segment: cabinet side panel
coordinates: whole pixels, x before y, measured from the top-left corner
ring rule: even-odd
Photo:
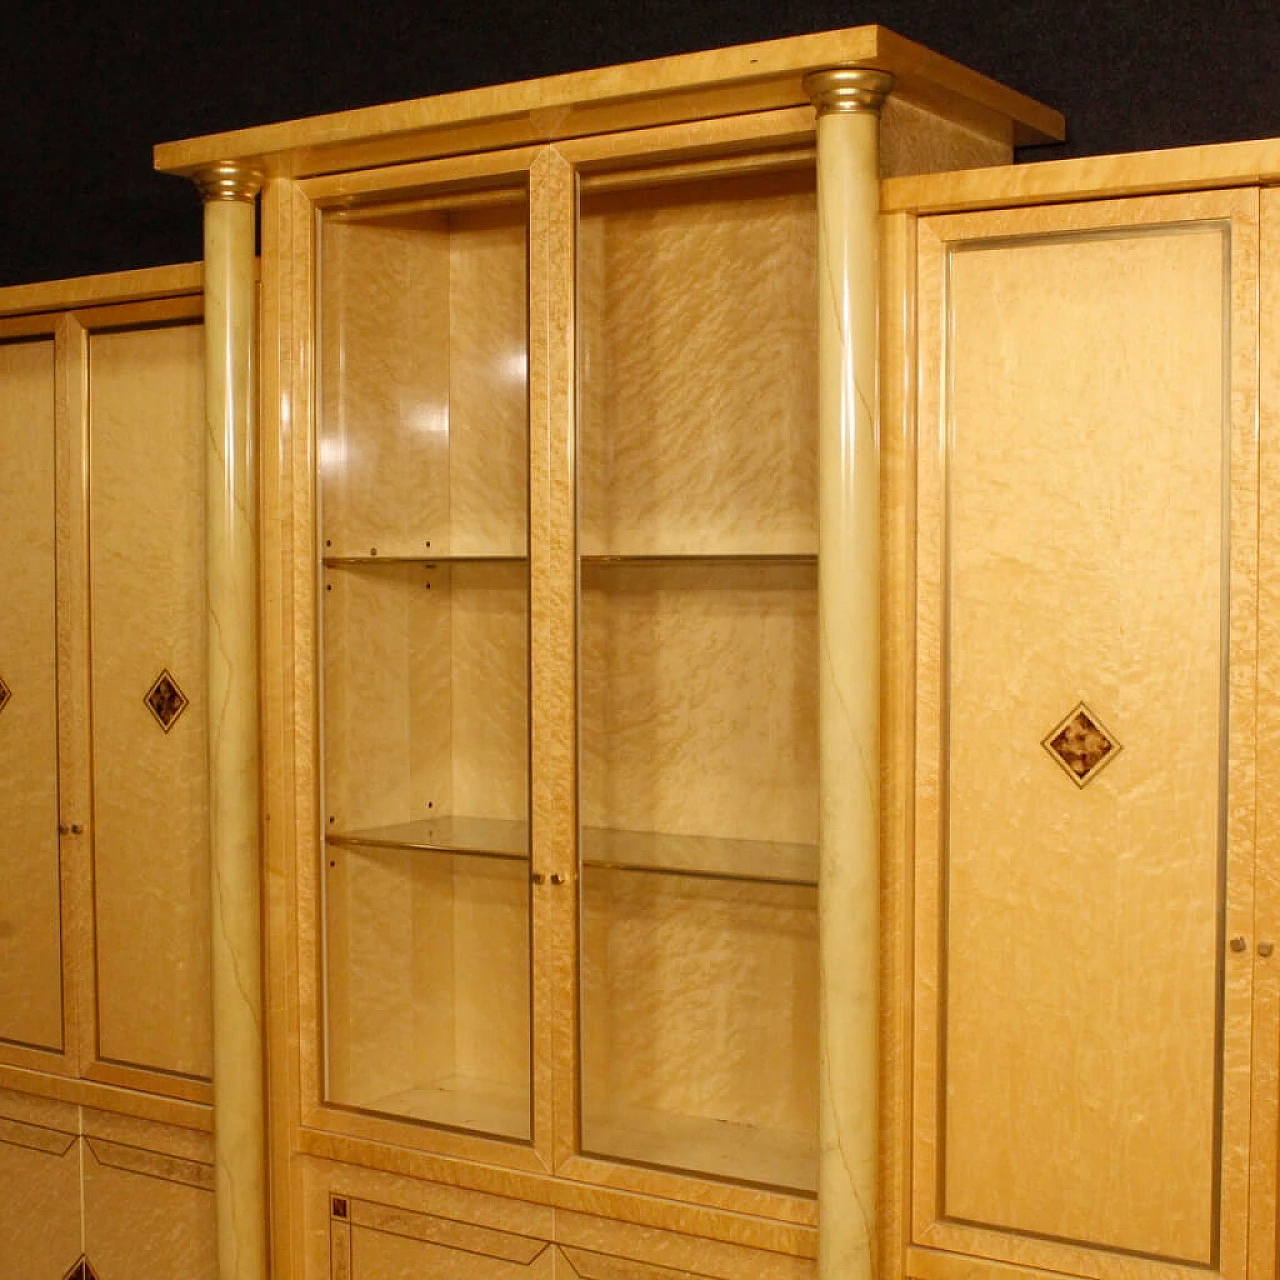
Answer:
[[[951,252],[945,318],[950,344],[944,368],[947,493],[944,671],[944,841],[941,1209],[949,1219],[1211,1265],[1215,1254],[1219,1108],[1219,904],[1225,865],[1225,487],[1229,409],[1227,227],[1213,222],[975,242]]]
[[[200,325],[95,333],[90,338],[90,546],[94,811],[95,916],[98,984],[98,1051],[104,1058],[202,1078],[210,1074],[209,906],[204,508],[203,339]],[[184,700],[146,699],[163,672]]]
[[[55,534],[54,345],[52,339],[0,345],[0,487],[0,580],[4,581],[5,603],[0,614],[0,777],[4,777],[6,801],[0,812],[0,1039],[54,1050],[62,1047],[62,994],[58,828],[57,669]]]

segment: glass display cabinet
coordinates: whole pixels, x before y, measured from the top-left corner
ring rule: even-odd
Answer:
[[[775,1277],[858,1275],[873,1241],[859,1206],[877,1199],[879,544],[876,420],[877,203],[880,175],[1007,162],[1014,144],[1061,136],[1057,114],[885,31],[867,27],[470,92],[161,146],[157,163],[202,184],[214,293],[243,314],[253,282],[231,270],[253,245],[252,205],[261,186],[261,677],[266,824],[266,1036],[272,1131],[273,1274],[358,1277],[392,1274]],[[232,377],[223,421],[229,441],[255,433]],[[243,1221],[254,1214],[253,1189],[229,1174]],[[226,323],[223,340],[244,352],[245,327]],[[243,1276],[266,1266],[237,1255]]]

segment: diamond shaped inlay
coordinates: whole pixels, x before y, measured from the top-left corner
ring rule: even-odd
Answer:
[[[144,701],[158,723],[165,732],[169,732],[188,705],[188,700],[167,668],[162,670],[145,696]]]
[[[1079,787],[1086,786],[1123,748],[1093,711],[1081,702],[1042,740],[1042,744],[1052,757]]]
[[[0,710],[3,710],[11,699],[12,695],[11,691],[5,682],[0,677]]]

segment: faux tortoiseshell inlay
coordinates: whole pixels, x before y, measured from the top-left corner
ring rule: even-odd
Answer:
[[[67,1274],[64,1280],[97,1280],[96,1275],[89,1264],[86,1258],[83,1254]]]
[[[188,700],[182,692],[167,668],[162,670],[145,696],[145,703],[165,733],[169,732],[188,705]]]
[[[0,710],[3,710],[12,697],[11,691],[2,679],[0,679]]]
[[[334,1195],[331,1199],[332,1215],[334,1218],[344,1219],[348,1218],[348,1202],[346,1198]]]
[[[1077,785],[1082,787],[1097,776],[1098,772],[1117,755],[1122,748],[1111,733],[1105,729],[1097,716],[1081,701],[1042,741],[1042,745]]]

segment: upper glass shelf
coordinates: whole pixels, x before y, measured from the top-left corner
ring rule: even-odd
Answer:
[[[818,850],[816,845],[618,830],[586,827],[581,832],[581,860],[584,867],[716,879],[807,886],[818,885]]]

